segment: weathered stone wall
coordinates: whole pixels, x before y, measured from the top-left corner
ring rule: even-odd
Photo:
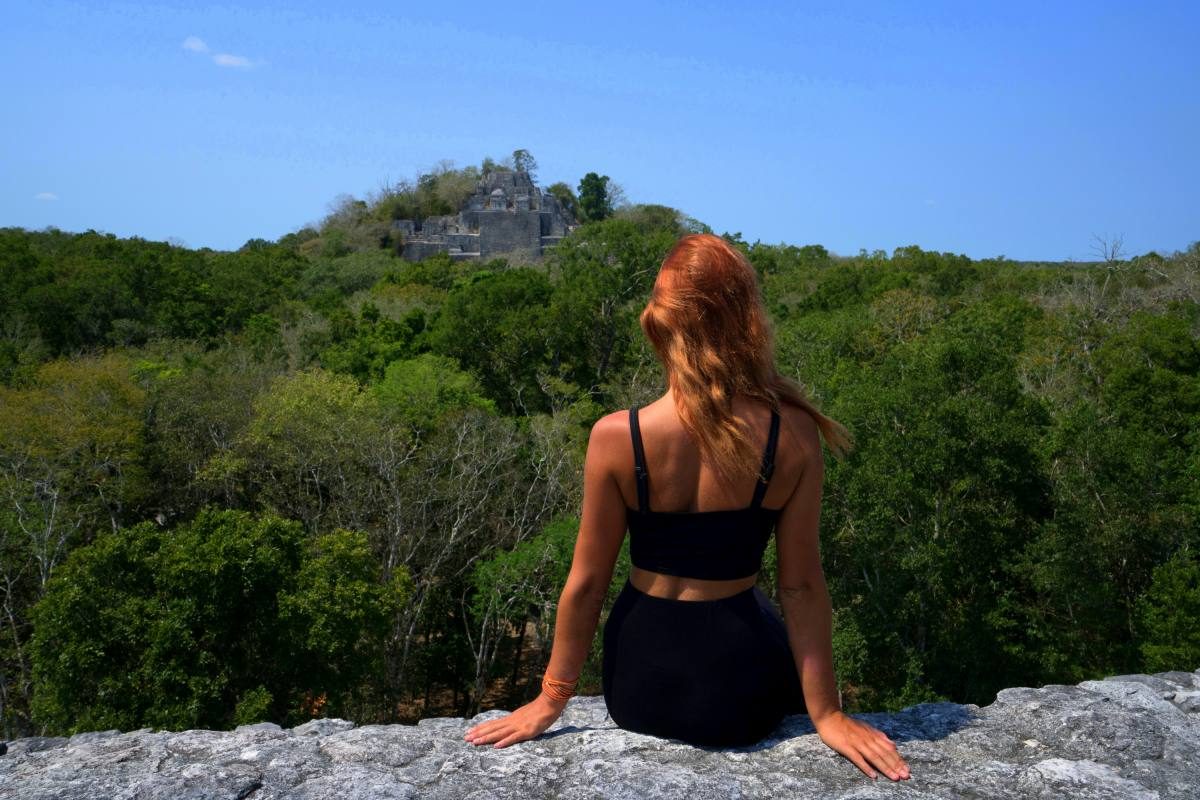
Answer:
[[[541,254],[541,221],[539,212],[479,212],[480,221],[479,232],[481,257],[512,252],[523,252],[536,257]]]
[[[458,248],[465,253],[472,253],[476,254],[480,253],[480,234],[476,233],[452,233],[445,236],[446,243],[451,248]]]
[[[537,202],[541,195],[534,185],[529,175],[523,172],[508,172],[501,171],[488,173],[482,178],[483,194],[489,194],[497,188],[502,189],[507,197],[512,200],[519,195],[526,195],[530,197],[533,209],[537,210]]]
[[[364,725],[324,718],[287,730],[266,722],[230,731],[82,733],[68,738],[29,738],[7,743],[7,755],[0,755],[0,799],[80,798],[306,800],[376,798],[622,799],[835,798],[1061,798],[1075,800],[1194,800],[1200,796],[1200,671],[1116,676],[1083,684],[1004,689],[988,707],[928,702],[894,713],[854,714],[889,734],[910,767],[911,779],[894,784],[882,776],[874,783],[820,740],[806,715],[789,716],[766,740],[747,748],[706,748],[625,731],[613,725],[601,697],[574,697],[556,723],[539,737],[499,749],[465,743],[463,733],[477,722],[508,713],[493,709],[471,718],[431,718],[414,725]]]
[[[417,241],[409,240],[404,242],[402,252],[402,257],[409,260],[420,260],[428,257],[440,252],[447,252],[447,247],[444,243],[431,241]]]
[[[564,237],[569,231],[568,221],[569,216],[563,209],[558,199],[552,194],[544,193],[541,208],[543,214],[542,221],[542,236]]]

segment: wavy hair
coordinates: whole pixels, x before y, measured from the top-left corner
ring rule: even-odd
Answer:
[[[664,367],[681,422],[698,444],[702,456],[726,483],[758,472],[760,455],[751,440],[749,424],[733,415],[732,402],[737,394],[762,399],[775,411],[786,401],[803,408],[813,416],[827,445],[839,459],[852,447],[852,438],[844,425],[820,413],[800,383],[779,373],[776,365],[773,330],[764,305],[757,273],[746,257],[721,237],[710,234],[693,234],[682,237],[662,262],[648,303],[640,315],[640,325]]]

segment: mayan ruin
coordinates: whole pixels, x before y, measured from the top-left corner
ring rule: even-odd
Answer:
[[[402,236],[402,256],[409,260],[419,260],[440,252],[448,253],[455,260],[477,259],[503,255],[541,256],[545,250],[558,242],[579,224],[554,195],[539,189],[526,171],[487,171],[457,214],[429,217],[422,220],[401,219],[392,222],[392,228]]]

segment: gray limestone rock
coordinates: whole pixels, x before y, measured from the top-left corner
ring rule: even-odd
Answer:
[[[30,737],[9,742],[0,760],[0,798],[124,798],[335,799],[372,798],[685,798],[695,800],[710,798],[986,798],[1190,800],[1200,795],[1200,670],[1114,677],[1079,684],[1005,689],[988,707],[928,702],[896,712],[854,715],[887,732],[909,764],[912,778],[895,784],[882,776],[874,783],[820,740],[806,715],[789,716],[770,737],[749,748],[706,748],[621,730],[609,719],[602,697],[574,697],[558,721],[540,737],[499,749],[466,743],[461,736],[472,724],[508,713],[493,709],[471,718],[430,718],[413,725],[362,725],[339,719],[317,719],[288,730],[271,723],[242,726],[233,731],[101,731],[67,737]]]

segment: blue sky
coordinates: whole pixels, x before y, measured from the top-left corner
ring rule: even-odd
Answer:
[[[1122,236],[1129,253],[1180,250],[1200,237],[1200,63],[1195,56],[1200,3],[746,3],[368,3],[66,3],[46,1],[6,3],[0,46],[5,123],[0,128],[0,226],[88,228],[151,239],[178,238],[193,247],[235,248],[253,236],[272,239],[322,217],[337,194],[364,195],[390,181],[414,177],[444,158],[461,166],[526,148],[539,160],[539,182],[577,182],[588,170],[611,176],[633,202],[664,203],[750,241],[821,244],[841,254],[909,245],[982,257],[1090,260],[1096,236]]]

